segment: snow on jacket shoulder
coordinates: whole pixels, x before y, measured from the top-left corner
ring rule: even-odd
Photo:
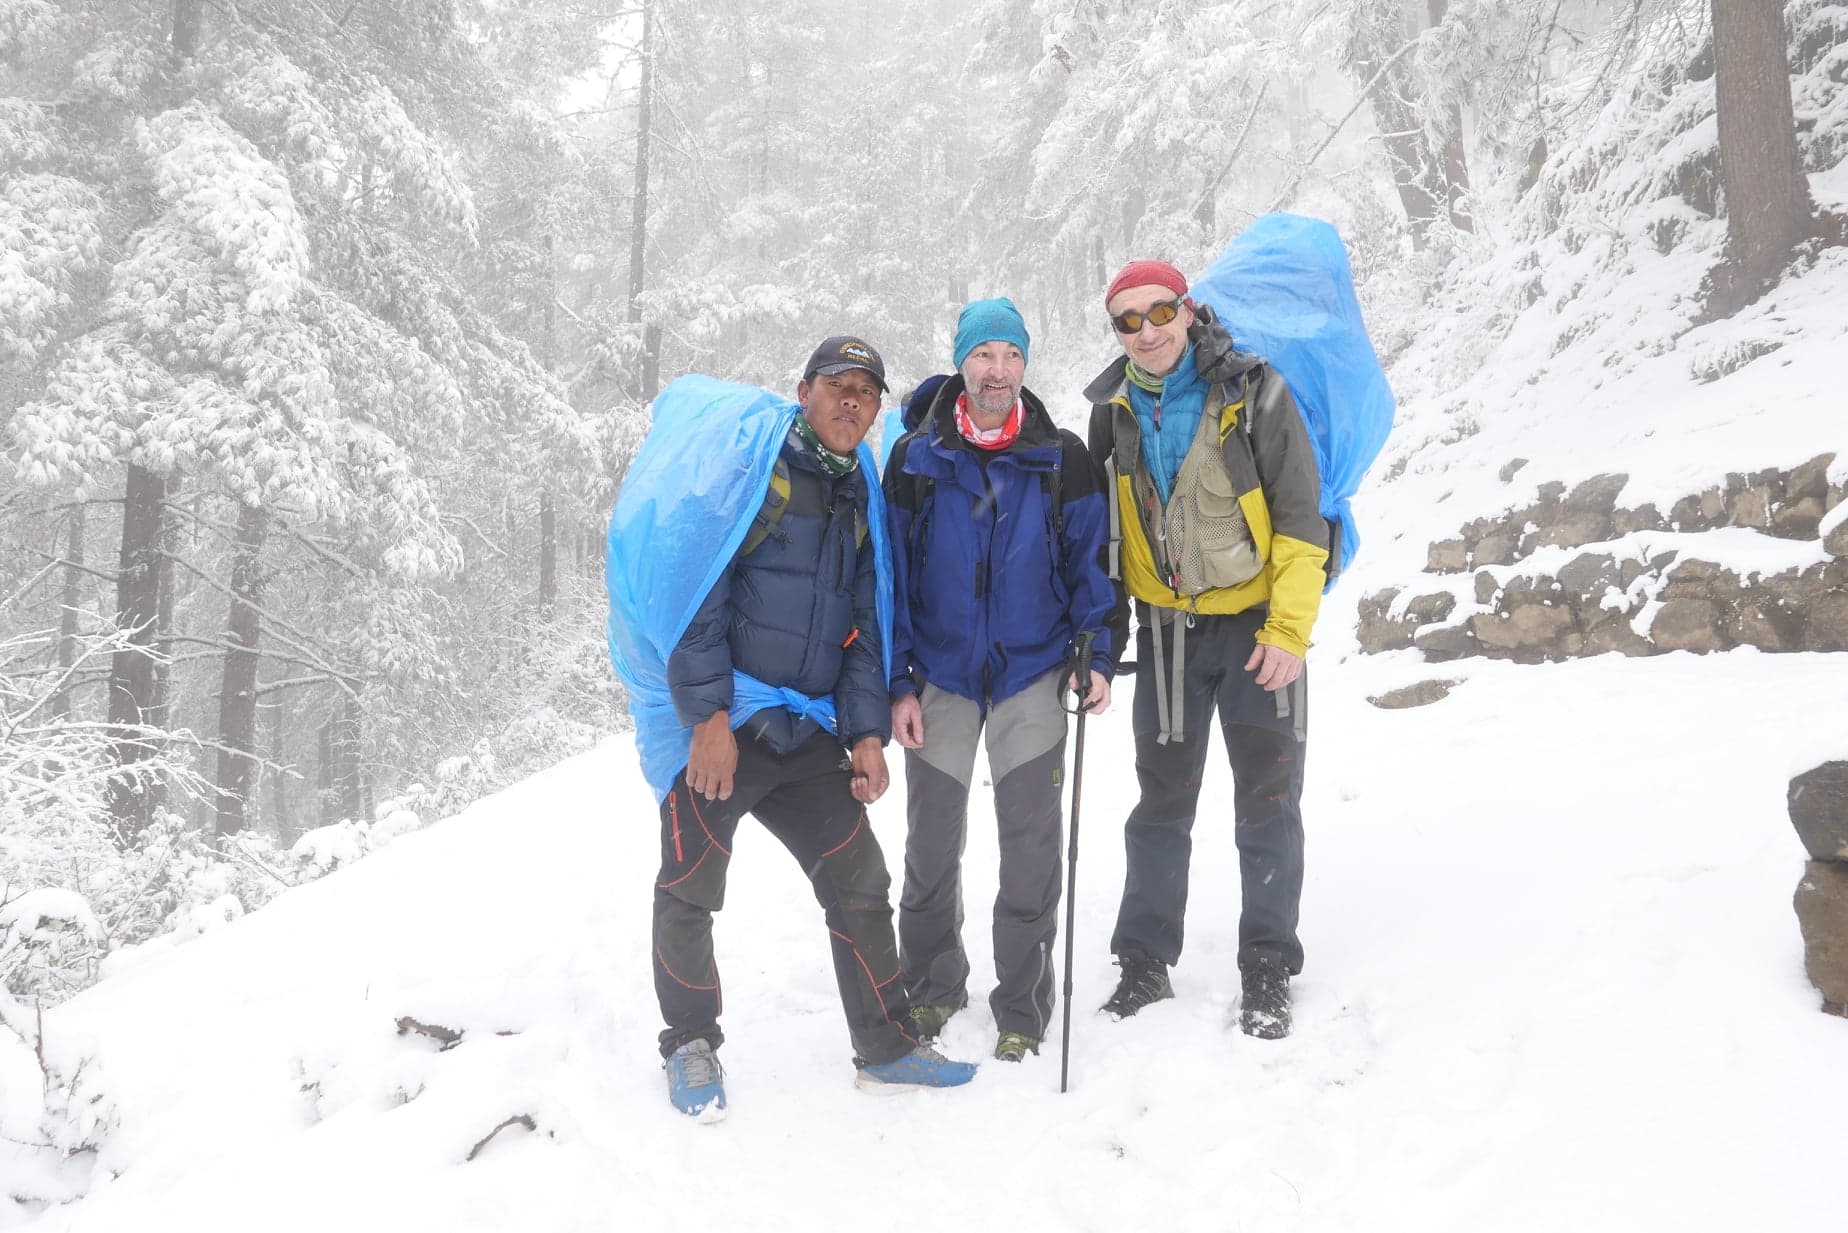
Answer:
[[[819,697],[833,695],[843,746],[868,736],[890,739],[890,711],[880,654],[874,547],[858,533],[866,517],[869,480],[858,469],[837,480],[824,474],[809,449],[793,431],[781,454],[789,466],[791,489],[787,506],[758,546],[736,557],[721,574],[668,660],[669,682],[679,719],[690,727],[732,706],[734,669],[772,685]],[[792,749],[818,730],[815,722],[776,706],[759,712],[746,725],[780,751]]]
[[[895,589],[892,694],[910,693],[923,681],[985,705],[1005,699],[1066,661],[1079,633],[1094,633],[1093,670],[1109,675],[1114,662],[1107,623],[1114,595],[1103,564],[1107,507],[1088,449],[1075,434],[1056,428],[1035,394],[1022,390],[1026,419],[1014,444],[985,456],[965,441],[955,427],[954,408],[964,386],[959,374],[942,382],[918,428],[901,441],[884,477]]]

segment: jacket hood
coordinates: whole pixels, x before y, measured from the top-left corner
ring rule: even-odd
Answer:
[[[1188,338],[1194,349],[1196,371],[1206,383],[1226,385],[1265,363],[1261,357],[1237,349],[1228,330],[1210,305],[1195,303],[1195,321],[1188,331]],[[1120,389],[1126,380],[1127,356],[1118,356],[1084,390],[1085,397],[1094,405],[1108,402]]]

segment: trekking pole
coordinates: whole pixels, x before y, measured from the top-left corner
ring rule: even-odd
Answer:
[[[1061,1094],[1068,1090],[1074,957],[1075,895],[1086,715],[1085,701],[1091,686],[1090,664],[1094,634],[1086,632],[1080,635],[1074,648],[1072,669],[1076,684],[1077,717],[1074,755],[1066,895],[1066,916],[1063,997],[1064,1002],[1061,1047]]]

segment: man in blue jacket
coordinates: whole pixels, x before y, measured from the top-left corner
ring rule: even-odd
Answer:
[[[997,983],[989,1002],[998,1030],[995,1057],[1019,1062],[1045,1038],[1053,1004],[1053,949],[1061,884],[1061,784],[1067,724],[1060,696],[1080,635],[1093,635],[1088,710],[1108,705],[1113,659],[1107,621],[1114,595],[1102,562],[1107,507],[1084,442],[1055,426],[1037,397],[1023,387],[1030,338],[1012,302],[995,298],[969,304],[960,315],[952,356],[958,372],[918,395],[930,400],[894,453],[884,478],[896,578],[891,723],[906,756],[909,824],[899,930],[902,970],[919,1036],[932,1038],[968,999],[969,964],[961,940],[961,865],[976,744],[985,731],[1001,854],[992,933]]]
[[[801,862],[825,915],[839,988],[862,1083],[952,1086],[969,1081],[975,1067],[947,1060],[914,1038],[900,981],[885,862],[864,810],[889,784],[883,748],[890,735],[890,713],[878,620],[875,551],[865,532],[870,482],[857,465],[856,449],[877,416],[886,381],[881,357],[862,340],[845,336],[827,339],[811,357],[796,393],[802,408],[787,436],[764,508],[668,658],[668,681],[679,720],[693,731],[688,761],[661,804],[662,860],[654,898],[654,976],[666,1027],[659,1038],[673,1104],[691,1115],[726,1105],[718,1063],[720,988],[712,942],[712,913],[721,907],[734,834],[745,812],[754,814]],[[810,698],[832,697],[839,734],[794,709],[771,706],[732,730],[733,670]]]

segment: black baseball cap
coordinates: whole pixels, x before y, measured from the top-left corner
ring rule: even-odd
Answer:
[[[831,375],[855,369],[863,369],[872,374],[882,391],[890,392],[885,377],[883,361],[878,352],[869,344],[854,336],[833,336],[821,342],[808,361],[801,379],[808,381],[819,375]]]

